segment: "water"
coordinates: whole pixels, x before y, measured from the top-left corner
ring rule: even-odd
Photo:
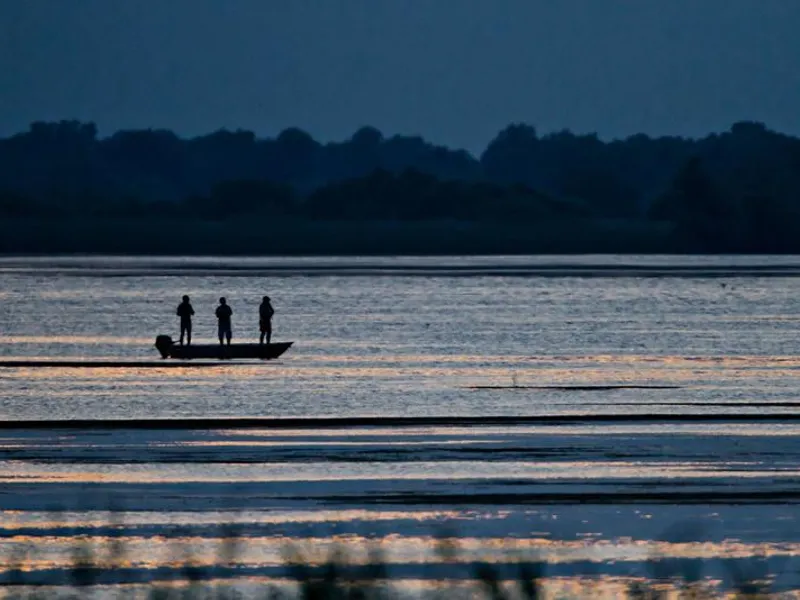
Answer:
[[[0,373],[0,532],[6,552],[32,547],[31,575],[43,583],[58,582],[81,535],[101,545],[112,537],[126,541],[133,570],[117,578],[129,582],[172,564],[176,555],[192,549],[198,561],[215,566],[222,522],[247,532],[238,556],[249,580],[281,577],[286,544],[298,541],[319,554],[338,541],[362,555],[367,541],[381,541],[395,576],[419,582],[467,576],[459,564],[480,558],[503,563],[514,551],[547,559],[558,586],[591,574],[596,593],[613,594],[620,576],[648,575],[646,561],[655,556],[687,559],[762,557],[774,571],[796,572],[800,533],[795,515],[800,488],[798,300],[799,257],[625,257],[549,257],[269,259],[173,258],[8,258],[0,260],[0,359],[142,360],[140,368],[11,367]],[[190,368],[152,368],[156,333],[177,334],[176,306],[185,292],[193,298],[196,342],[211,341],[216,333],[213,312],[218,296],[226,295],[234,310],[234,341],[257,340],[259,298],[269,293],[276,309],[274,340],[296,343],[279,361]],[[123,426],[126,419],[229,419],[212,428],[135,429]],[[436,535],[445,531],[458,538],[464,555],[453,565],[438,557]],[[68,428],[61,420],[121,419],[116,428]],[[343,419],[337,422],[280,422],[287,417]],[[709,562],[709,572],[724,578],[724,569]],[[8,422],[21,420],[41,423],[9,428]],[[570,419],[561,423],[536,419],[555,415]],[[506,421],[481,423],[479,418],[503,416]],[[780,586],[799,584],[786,574]],[[241,419],[265,419],[257,427]],[[392,417],[413,418],[401,426]]]

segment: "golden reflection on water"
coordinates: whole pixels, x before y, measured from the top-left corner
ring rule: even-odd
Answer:
[[[191,536],[81,536],[79,540],[94,549],[94,559],[99,566],[111,567],[123,560],[125,566],[151,569],[163,565],[180,565],[189,555],[196,566],[213,566],[219,564],[225,549],[234,539],[237,548],[236,563],[243,566],[279,566],[285,563],[288,548],[301,555],[308,565],[323,565],[337,548],[344,550],[349,564],[359,565],[368,564],[375,549],[379,549],[386,564],[463,564],[477,561],[495,564],[521,559],[545,561],[549,564],[639,562],[655,559],[734,559],[788,557],[800,557],[800,543],[745,543],[734,540],[718,542],[672,542],[628,539],[606,540],[602,539],[556,540],[532,533],[526,538],[445,538],[433,536],[405,536],[398,534],[376,537],[353,534],[324,536],[290,537],[280,535],[215,538]],[[68,567],[72,562],[77,538],[68,537],[15,535],[0,542],[0,555],[7,556],[19,547],[35,547],[37,551],[26,560],[26,567],[32,570]],[[115,547],[125,549],[123,556],[110,554]]]
[[[19,367],[5,370],[4,375],[12,384],[22,386],[12,390],[12,394],[24,396],[40,393],[53,397],[69,397],[75,394],[102,395],[99,387],[112,382],[117,387],[107,392],[122,395],[148,394],[154,385],[173,386],[176,391],[194,389],[223,383],[279,382],[296,381],[303,390],[321,384],[327,389],[337,389],[366,381],[373,385],[389,383],[397,390],[458,391],[482,398],[503,390],[467,390],[471,386],[488,386],[523,387],[502,391],[506,394],[553,395],[558,391],[524,389],[524,386],[600,386],[656,384],[692,388],[719,388],[719,369],[725,369],[727,379],[747,380],[770,386],[784,386],[794,381],[800,368],[800,357],[701,357],[618,355],[602,355],[582,357],[505,357],[486,357],[419,354],[363,357],[296,355],[275,361],[240,364],[208,363],[199,368],[196,363],[188,363],[185,367],[172,361],[163,367],[129,367],[87,366],[79,369],[58,367],[41,368]],[[604,392],[572,391],[565,399],[577,405],[591,398],[602,399]],[[668,389],[648,394],[648,402],[668,404],[674,395]],[[149,353],[135,356],[132,360],[157,361],[158,357]],[[126,338],[125,344],[132,346],[141,342],[136,338]],[[70,389],[60,389],[54,383],[69,382]],[[80,338],[62,337],[64,343],[78,342]],[[90,362],[99,357],[69,357]],[[41,360],[58,360],[58,357],[48,356]]]
[[[414,440],[404,439],[400,441],[382,440],[378,442],[373,440],[361,441],[342,440],[330,441],[315,441],[311,443],[307,441],[289,441],[285,440],[265,441],[234,441],[230,440],[193,442],[184,442],[173,445],[177,446],[201,448],[208,447],[239,447],[243,448],[254,447],[307,447],[311,444],[315,447],[352,447],[356,448],[367,447],[374,447],[376,443],[383,447],[429,446],[433,445],[440,446],[464,446],[496,443],[498,440],[488,439],[471,439],[465,440],[461,439],[447,440]],[[1,444],[0,448],[15,447]]]
[[[102,345],[143,346],[148,348],[153,345],[155,337],[138,337],[107,335],[20,335],[0,336],[0,344],[12,344],[23,345],[27,344],[64,345]]]
[[[773,466],[765,470],[759,469],[760,462],[672,461],[560,461],[547,463],[519,461],[452,461],[438,460],[401,462],[363,461],[355,463],[313,463],[279,462],[251,464],[233,463],[206,464],[200,463],[167,464],[161,463],[144,464],[49,464],[0,462],[0,482],[11,483],[24,479],[32,482],[150,484],[187,483],[307,482],[429,480],[490,480],[549,481],[581,479],[587,483],[605,480],[658,479],[701,479],[722,478],[753,479],[768,476],[773,479],[788,479],[800,476],[800,472],[795,465],[783,468]]]
[[[524,356],[489,356],[481,357],[473,355],[443,354],[429,354],[403,353],[399,354],[379,354],[366,356],[362,355],[355,356],[351,354],[332,354],[303,356],[303,362],[312,364],[321,363],[341,363],[345,364],[354,363],[407,363],[430,364],[443,364],[454,363],[468,365],[514,364],[519,365],[527,365],[531,363],[531,358]]]
[[[93,358],[86,358],[87,365],[82,366],[78,369],[69,367],[13,367],[12,376],[29,381],[49,381],[53,379],[66,379],[73,383],[89,384],[96,380],[102,382],[112,381],[129,385],[152,386],[156,377],[165,379],[157,381],[158,385],[187,386],[189,382],[196,383],[223,375],[228,379],[237,372],[236,367],[216,363],[203,366],[202,375],[196,366],[166,366],[162,367],[136,366],[117,367],[90,364]],[[61,359],[52,357],[53,362]],[[74,360],[85,360],[80,357]],[[53,390],[48,390],[49,396]]]
[[[688,423],[614,423],[567,425],[558,425],[556,429],[551,425],[474,426],[426,426],[397,428],[376,426],[362,429],[338,428],[331,427],[320,430],[282,428],[278,430],[264,429],[237,429],[221,428],[214,431],[218,434],[247,438],[279,439],[294,437],[304,438],[310,442],[338,437],[347,438],[369,437],[390,439],[399,435],[404,439],[416,437],[438,439],[446,437],[468,440],[473,436],[525,436],[529,435],[562,436],[657,434],[689,434],[709,436],[800,436],[800,423],[772,423],[768,424],[752,423]],[[206,444],[214,440],[205,440]],[[245,444],[252,442],[246,439]]]
[[[279,512],[247,511],[234,512],[224,511],[183,512],[179,511],[157,512],[127,512],[117,515],[120,521],[112,521],[107,511],[66,512],[50,513],[34,511],[20,511],[8,510],[0,511],[0,524],[3,529],[13,531],[20,528],[49,529],[60,527],[99,527],[123,523],[128,526],[164,525],[191,523],[195,525],[211,525],[218,526],[222,523],[233,526],[251,524],[296,524],[343,523],[355,521],[393,521],[398,519],[424,522],[432,520],[453,519],[473,515],[475,511],[452,510],[430,510],[412,511],[351,509],[339,510],[320,509],[316,510],[283,510]]]
[[[3,370],[12,403],[42,396],[65,407],[61,419],[73,416],[66,411],[76,400],[97,403],[108,400],[120,416],[139,415],[138,397],[152,403],[156,398],[176,399],[182,417],[186,415],[190,395],[204,395],[213,399],[231,392],[221,386],[232,386],[243,393],[239,409],[221,409],[228,416],[263,416],[262,408],[271,416],[338,414],[335,403],[312,404],[290,407],[279,399],[269,399],[266,407],[252,396],[254,390],[280,388],[282,395],[299,394],[305,398],[334,397],[353,386],[378,390],[390,385],[393,394],[408,394],[414,392],[448,394],[447,403],[433,413],[446,413],[448,406],[468,404],[472,413],[475,403],[491,403],[497,407],[495,412],[520,411],[527,413],[585,411],[591,403],[601,403],[610,395],[640,404],[634,408],[616,408],[613,402],[606,407],[591,409],[612,412],[662,410],[677,399],[697,398],[698,406],[711,397],[733,405],[750,403],[768,388],[783,397],[796,380],[800,364],[800,357],[782,355],[729,357],[629,354],[594,354],[582,356],[484,356],[410,352],[372,353],[358,357],[341,353],[326,355],[299,347],[280,361],[233,364],[210,363],[198,369],[196,362],[184,366],[174,362],[162,367],[15,368]],[[645,384],[678,386],[679,390],[568,391],[523,389],[527,386],[604,386]],[[133,360],[159,360],[150,339],[104,337],[95,341],[121,343],[129,349],[142,344],[148,351],[136,355]],[[87,336],[57,336],[52,339],[67,344],[87,342]],[[740,395],[732,393],[744,381],[759,391]],[[47,336],[21,336],[10,339],[26,343],[51,339]],[[719,407],[715,412],[759,410],[752,407]],[[503,390],[467,389],[473,386],[523,387]],[[696,412],[702,408],[677,408],[669,410]],[[348,414],[361,414],[356,407],[348,407]],[[70,357],[90,361],[99,357]],[[272,408],[280,404],[278,415]]]

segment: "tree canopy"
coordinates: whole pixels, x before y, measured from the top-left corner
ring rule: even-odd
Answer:
[[[273,138],[260,138],[250,131],[220,131],[185,139],[166,129],[124,130],[102,138],[93,122],[34,122],[27,131],[0,140],[0,215],[17,218],[52,218],[61,215],[111,215],[121,218],[180,218],[216,220],[252,215],[318,220],[350,220],[445,221],[537,223],[546,220],[583,222],[616,219],[669,224],[673,248],[689,251],[794,251],[800,224],[800,140],[753,122],[736,122],[729,131],[696,139],[639,135],[607,142],[591,134],[576,135],[568,131],[540,134],[532,124],[514,123],[501,130],[478,158],[463,150],[435,145],[417,136],[385,135],[374,127],[362,126],[344,141],[321,143],[300,128],[287,128]]]

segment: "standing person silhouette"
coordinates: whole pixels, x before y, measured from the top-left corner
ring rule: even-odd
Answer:
[[[227,305],[226,297],[221,297],[219,300],[219,305],[216,309],[215,313],[218,320],[218,337],[220,345],[223,345],[223,339],[227,339],[227,345],[230,346],[232,334],[231,319],[233,312],[229,305]]]
[[[271,320],[275,311],[271,304],[269,296],[263,296],[262,302],[259,308],[260,341],[260,344],[263,344],[266,336],[267,345],[271,342],[272,329]]]
[[[190,299],[188,295],[183,295],[181,304],[178,306],[176,314],[180,317],[180,345],[183,346],[184,342],[184,334],[186,334],[187,341],[187,345],[191,345],[192,329],[192,316],[196,313],[190,303]]]

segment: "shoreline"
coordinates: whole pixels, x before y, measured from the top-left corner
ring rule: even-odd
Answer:
[[[800,421],[800,413],[756,413],[679,414],[667,413],[641,414],[637,413],[619,414],[586,413],[582,414],[512,416],[508,415],[488,416],[423,416],[413,417],[391,416],[335,417],[286,417],[194,418],[72,419],[0,420],[0,430],[31,429],[103,429],[110,430],[125,429],[184,430],[243,428],[252,429],[332,429],[354,427],[418,427],[425,426],[564,425],[637,422],[659,423],[690,422],[712,423],[717,422],[775,422]]]

